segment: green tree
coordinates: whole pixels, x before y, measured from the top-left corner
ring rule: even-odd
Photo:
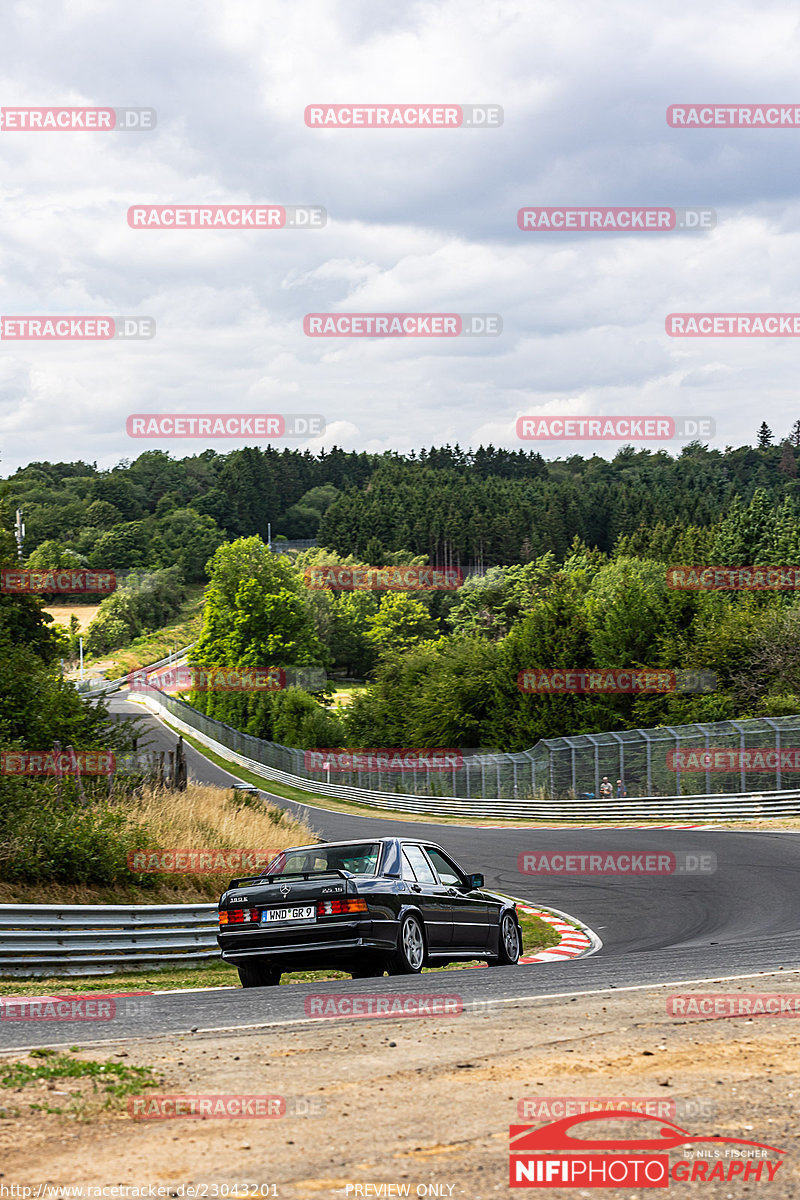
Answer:
[[[81,556],[75,551],[64,547],[61,543],[54,540],[45,540],[38,545],[27,558],[27,567],[35,570],[63,568],[79,568],[82,564]]]
[[[407,653],[410,649],[424,641],[436,637],[436,624],[425,605],[417,598],[407,593],[388,592],[382,597],[377,613],[366,618],[367,630],[365,638],[381,658],[394,657]]]
[[[344,742],[344,729],[339,719],[324,708],[305,692],[295,688],[289,688],[275,695],[273,710],[273,737],[280,744],[306,749],[343,746]]]
[[[784,441],[782,445],[782,450],[779,465],[779,470],[789,478],[793,479],[797,477],[797,464],[793,448],[789,441]]]
[[[164,566],[174,564],[179,565],[183,578],[190,582],[198,582],[205,579],[205,564],[225,538],[212,517],[198,513],[191,507],[173,509],[160,518],[152,547],[153,556],[159,558]]]
[[[342,667],[350,676],[365,677],[372,673],[376,659],[376,646],[368,637],[369,621],[378,613],[379,603],[374,593],[367,591],[343,592],[332,600],[329,632],[326,642],[335,667]]]
[[[91,552],[89,566],[100,569],[119,570],[141,567],[148,565],[150,550],[148,533],[145,523],[141,521],[134,521],[118,525],[104,533],[97,540]]]
[[[210,581],[206,594],[202,630],[192,658],[195,664],[204,667],[256,667],[321,664],[326,656],[314,629],[300,575],[283,556],[272,553],[258,536],[223,544],[217,549],[207,565]]]

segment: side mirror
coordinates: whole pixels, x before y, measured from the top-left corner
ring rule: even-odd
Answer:
[[[480,873],[474,873],[467,876],[467,879],[471,890],[483,888],[484,884],[484,875]]]

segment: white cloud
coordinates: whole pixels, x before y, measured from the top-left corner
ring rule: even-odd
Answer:
[[[269,411],[323,412],[329,425],[324,445],[403,450],[444,440],[517,446],[514,419],[525,411],[697,413],[716,417],[719,446],[750,441],[763,418],[781,435],[794,422],[798,340],[671,339],[663,328],[669,311],[799,311],[797,130],[673,130],[666,125],[665,107],[684,100],[796,102],[797,16],[787,3],[678,3],[660,11],[622,0],[604,4],[459,0],[414,3],[391,12],[362,0],[187,2],[84,0],[55,8],[44,0],[24,0],[5,9],[0,78],[5,105],[132,105],[158,109],[154,133],[0,133],[0,311],[4,314],[146,314],[158,322],[155,341],[129,344],[0,343],[0,450],[5,473],[32,459],[96,459],[105,466],[148,447],[124,434],[128,412]],[[699,236],[520,233],[516,209],[539,204],[709,205],[718,211],[718,229]],[[312,130],[302,123],[307,103],[381,100],[503,104],[506,122],[496,130]],[[502,337],[436,340],[314,340],[302,333],[305,312],[328,311],[501,312]],[[318,231],[131,230],[125,220],[129,204],[172,202],[322,204],[329,224]],[[202,443],[171,441],[172,453],[198,453]]]

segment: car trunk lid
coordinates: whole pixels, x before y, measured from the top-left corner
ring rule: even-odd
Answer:
[[[357,889],[346,872],[336,869],[322,871],[270,876],[254,877],[232,880],[222,898],[220,908],[296,906],[355,893]]]

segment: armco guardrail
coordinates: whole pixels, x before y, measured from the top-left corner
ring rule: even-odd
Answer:
[[[713,795],[640,796],[614,799],[566,799],[536,798],[513,800],[486,797],[478,799],[450,796],[428,796],[394,793],[313,781],[266,765],[242,754],[197,728],[190,720],[195,712],[189,705],[162,694],[149,693],[143,701],[152,712],[167,719],[171,725],[229,761],[241,765],[267,781],[272,780],[310,792],[386,810],[453,817],[553,819],[581,822],[600,820],[660,820],[696,822],[744,817],[776,817],[800,814],[800,790],[758,793],[728,793]],[[223,736],[229,733],[232,739],[248,737],[200,714],[205,724],[215,726]]]
[[[601,795],[602,780],[624,781],[623,797],[664,797],[800,793],[800,715],[624,730],[540,740],[526,751],[502,752],[463,748],[435,764],[413,753],[406,763],[401,750],[392,764],[381,754],[371,763],[363,755],[347,769],[301,750],[244,733],[187,704],[161,694],[169,713],[233,751],[270,768],[309,782],[313,791],[321,779],[357,789],[393,795],[461,798],[470,803],[484,799],[518,803],[543,801],[550,797],[594,800]]]
[[[168,965],[194,966],[219,956],[216,938],[218,926],[216,905],[98,905],[0,904],[0,975],[38,977],[53,975],[96,975]]]

